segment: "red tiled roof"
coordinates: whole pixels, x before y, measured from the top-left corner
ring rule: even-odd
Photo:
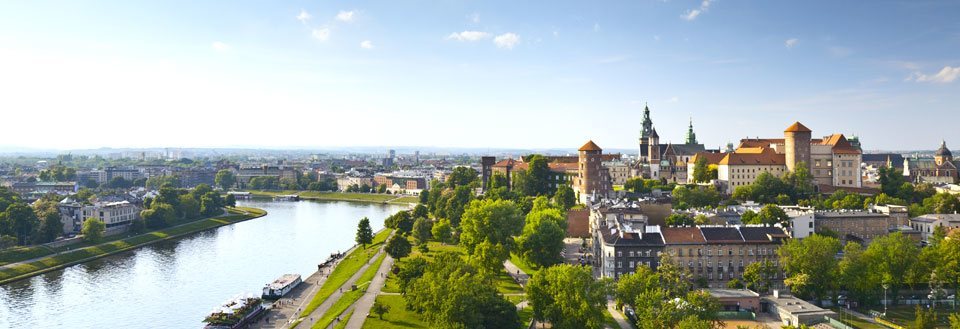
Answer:
[[[795,123],[788,127],[784,132],[811,132],[811,130],[799,122],[795,122]]]
[[[719,164],[720,161],[725,157],[724,153],[699,152],[690,158],[689,163],[695,163],[701,158],[706,158],[708,165],[714,164]]]
[[[602,149],[591,140],[588,141],[588,142],[578,149],[578,151],[602,151]]]
[[[718,163],[722,165],[785,165],[785,154],[777,154],[773,149],[763,148],[756,152],[744,152],[726,153],[723,159]]]
[[[705,240],[699,228],[695,227],[661,227],[661,233],[666,244],[694,244],[705,243]]]

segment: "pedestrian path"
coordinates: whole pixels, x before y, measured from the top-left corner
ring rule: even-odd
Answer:
[[[622,329],[633,329],[632,325],[624,318],[623,314],[619,312],[616,308],[616,304],[612,299],[608,299],[607,307],[609,312],[614,319],[620,327]]]
[[[529,275],[523,271],[509,260],[504,261],[504,266],[507,273],[517,281],[521,286],[521,287],[525,287],[526,284],[529,279]]]
[[[382,246],[376,254],[344,283],[338,290],[333,292],[323,303],[309,314],[301,315],[303,321],[296,327],[301,328],[312,328],[316,321],[319,321],[326,311],[343,296],[344,293],[349,292],[352,287],[369,266],[384,252]],[[303,302],[309,302],[306,298]],[[313,299],[312,295],[308,298]]]
[[[345,311],[345,314],[349,314],[352,308],[353,311],[352,316],[347,320],[346,329],[358,329],[362,328],[363,324],[371,310],[377,296],[385,284],[387,276],[394,263],[394,259],[387,255],[381,265],[363,296],[352,306]]]

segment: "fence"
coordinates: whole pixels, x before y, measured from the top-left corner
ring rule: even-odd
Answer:
[[[832,327],[838,329],[857,329],[853,327],[848,325],[847,325],[840,321],[829,317],[825,317],[826,322]]]

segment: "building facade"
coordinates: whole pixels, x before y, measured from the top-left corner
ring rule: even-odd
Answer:
[[[921,158],[916,156],[904,159],[904,175],[909,177],[912,182],[922,182],[938,184],[950,184],[958,182],[958,167],[960,167],[960,161],[955,161],[950,150],[946,146],[945,141],[942,141],[941,145],[934,154],[934,158]]]
[[[725,288],[730,280],[735,279],[742,280],[744,269],[754,262],[769,260],[779,268],[779,263],[776,251],[789,236],[782,228],[776,227],[748,226],[695,226],[693,227],[662,227],[660,231],[664,240],[664,252],[668,253],[676,264],[688,270],[698,280],[704,282],[709,288]],[[778,272],[772,280],[773,289],[783,287],[783,274]]]
[[[661,144],[656,130],[651,119],[649,107],[645,106],[639,141],[638,161],[635,166],[637,176],[642,176],[649,179],[662,179],[672,182],[687,182],[689,175],[687,167],[694,155],[701,152],[706,152],[704,145],[698,142],[693,127],[691,119],[683,145],[670,143]]]

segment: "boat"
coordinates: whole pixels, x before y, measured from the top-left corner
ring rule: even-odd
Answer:
[[[297,274],[285,274],[263,288],[262,297],[264,299],[277,299],[281,298],[302,282],[301,275]]]
[[[299,201],[299,196],[295,194],[291,194],[289,195],[275,195],[273,198],[274,201]]]
[[[260,299],[251,294],[245,296],[241,294],[230,299],[221,306],[214,309],[203,321],[205,324],[204,329],[234,329],[243,327],[252,322],[265,312],[261,297]]]

